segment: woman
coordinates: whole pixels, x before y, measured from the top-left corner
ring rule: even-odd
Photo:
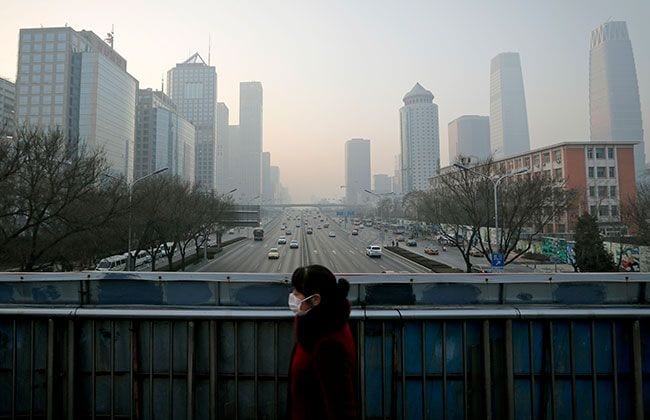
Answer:
[[[355,371],[355,355],[354,342],[348,322],[351,307],[347,299],[350,284],[344,279],[337,280],[331,271],[321,265],[311,265],[296,269],[292,276],[293,291],[289,296],[289,306],[295,314],[295,328],[296,342],[291,358],[289,376],[289,415],[292,420],[311,419],[356,419],[356,408],[354,383]]]

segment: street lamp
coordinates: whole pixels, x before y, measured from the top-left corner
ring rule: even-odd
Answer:
[[[508,177],[528,172],[528,168],[521,168],[513,172],[508,173],[504,174],[499,177],[491,177],[482,173],[472,169],[460,164],[454,163],[453,166],[465,171],[470,172],[485,179],[489,181],[493,184],[494,200],[495,222],[495,238],[497,242],[498,252],[501,252],[501,242],[499,238],[498,231],[498,213],[497,194],[497,190],[498,186],[502,180]]]
[[[127,265],[128,271],[133,271],[133,256],[131,255],[132,243],[132,200],[133,190],[135,186],[138,182],[143,180],[147,178],[161,173],[169,169],[168,167],[164,167],[137,179],[132,182],[129,186],[129,213],[128,236],[128,256]]]

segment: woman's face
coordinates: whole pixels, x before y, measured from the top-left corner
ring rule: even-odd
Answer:
[[[310,299],[306,301],[302,302],[299,308],[300,311],[305,311],[320,303],[320,295],[316,294]],[[295,297],[301,301],[308,297],[296,289],[294,287],[292,293]]]

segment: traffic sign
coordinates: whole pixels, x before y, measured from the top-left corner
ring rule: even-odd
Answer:
[[[493,253],[492,256],[492,267],[495,269],[503,269],[504,265],[504,257],[503,253]]]

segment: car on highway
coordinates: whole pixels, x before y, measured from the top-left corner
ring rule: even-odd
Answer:
[[[313,234],[313,229],[310,227],[308,227],[306,233],[309,234]]]
[[[233,235],[235,233],[234,229],[230,229],[228,232],[228,234]]]
[[[329,223],[326,223],[322,226],[325,228],[329,228]]]
[[[366,249],[366,255],[370,257],[376,257],[380,258],[382,254],[381,247],[377,245],[369,245]]]
[[[286,225],[282,225],[281,228],[281,230],[285,230],[286,229]]]
[[[336,235],[334,231],[330,231],[328,235],[328,236],[333,238],[337,236]]]
[[[274,247],[268,251],[268,259],[279,259],[279,253],[278,248]]]
[[[292,240],[290,243],[290,248],[299,248],[299,244],[297,240]]]
[[[424,252],[429,255],[439,255],[439,250],[430,246],[428,246],[424,248]]]
[[[285,230],[285,235],[292,235],[292,231],[290,230]]]
[[[357,229],[353,229],[351,232],[351,233],[353,236],[357,236],[359,233]]]
[[[400,242],[404,242],[405,241],[405,237],[401,235],[400,235],[396,237],[396,241]]]
[[[286,244],[287,242],[287,240],[285,236],[280,236],[278,239],[277,243],[280,244]]]
[[[416,240],[411,238],[406,241],[406,245],[412,247],[413,247],[417,246],[417,242]]]
[[[469,253],[470,256],[477,257],[482,257],[484,256],[483,252],[477,249],[471,249]]]

